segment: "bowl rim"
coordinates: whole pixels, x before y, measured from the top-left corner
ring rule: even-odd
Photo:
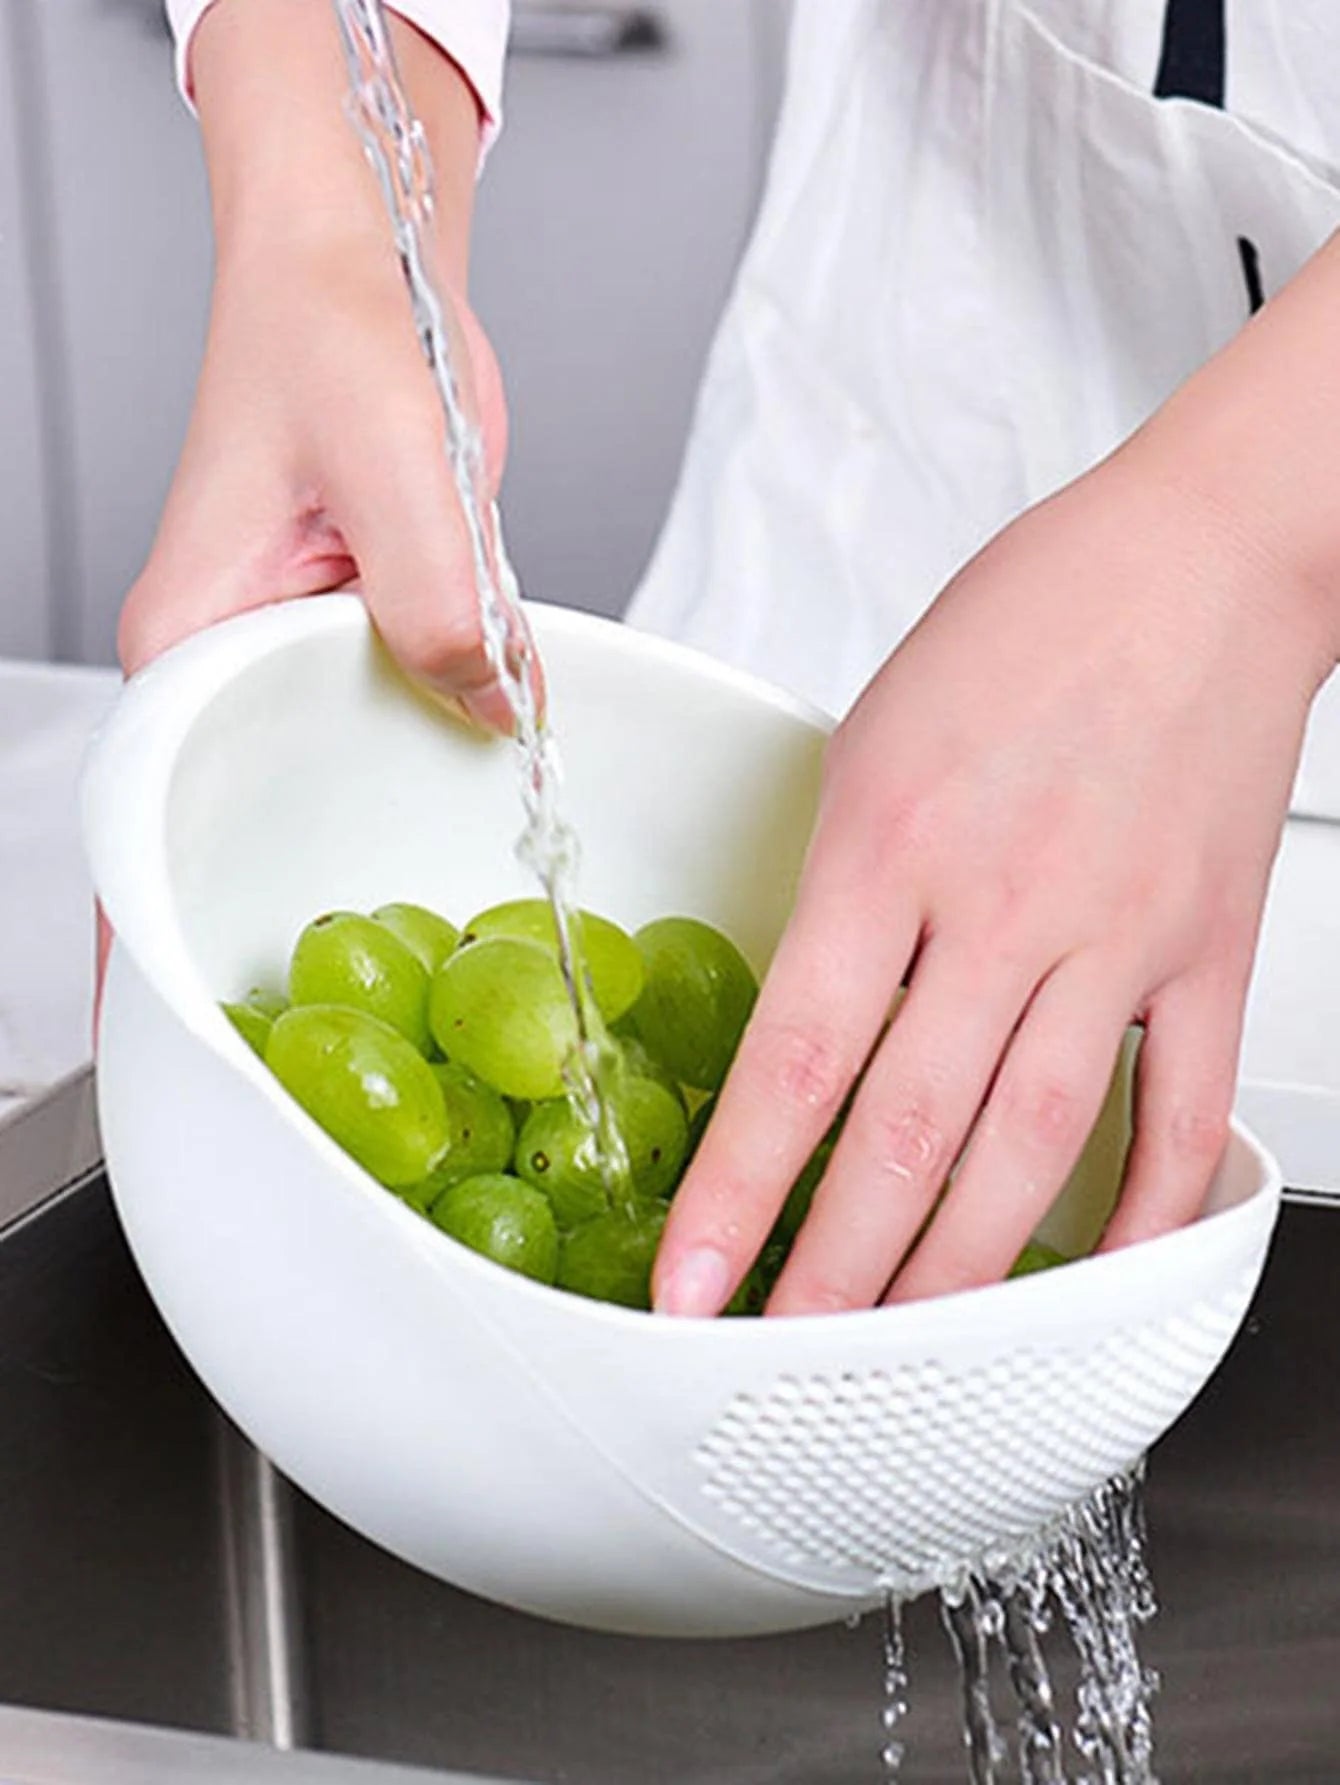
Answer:
[[[913,1329],[920,1339],[943,1325],[960,1333],[969,1312],[973,1321],[1010,1308],[1018,1320],[1047,1311],[1048,1322],[1117,1299],[1102,1287],[1129,1274],[1132,1258],[1174,1260],[1204,1225],[1264,1219],[1263,1200],[1278,1204],[1282,1186],[1277,1162],[1236,1117],[1231,1121],[1229,1146],[1246,1149],[1257,1167],[1257,1187],[1236,1202],[1134,1247],[1073,1260],[1068,1266],[907,1304],[809,1316],[739,1319],[670,1317],[595,1301],[522,1277],[454,1242],[369,1175],[286,1093],[228,1021],[184,941],[166,867],[165,811],[180,751],[215,699],[238,677],[270,655],[312,638],[348,632],[375,639],[375,630],[358,592],[343,592],[278,603],[228,619],[178,644],[131,678],[88,750],[81,788],[86,844],[100,893],[106,870],[131,863],[142,876],[147,848],[160,882],[153,953],[167,973],[150,973],[132,947],[126,952],[174,1019],[267,1101],[362,1203],[373,1202],[406,1240],[432,1235],[430,1262],[449,1259],[453,1272],[473,1272],[489,1292],[529,1299],[548,1316],[595,1322],[648,1343],[722,1342],[776,1346],[784,1333],[840,1330],[856,1342],[868,1339],[876,1321],[888,1338]],[[674,665],[826,737],[834,728],[833,718],[796,695],[693,648],[602,616],[548,604],[526,602],[526,612],[543,636],[598,637],[640,661]],[[131,767],[138,836],[130,848],[115,829]]]

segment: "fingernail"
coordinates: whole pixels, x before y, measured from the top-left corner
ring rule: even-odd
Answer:
[[[694,1317],[708,1317],[716,1315],[728,1299],[733,1275],[729,1260],[715,1248],[703,1247],[687,1252],[673,1268],[656,1298],[656,1313]]]

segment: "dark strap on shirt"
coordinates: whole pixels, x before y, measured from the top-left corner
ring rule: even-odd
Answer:
[[[1223,109],[1225,99],[1226,37],[1224,0],[1167,0],[1161,54],[1153,92],[1157,98],[1185,98]]]

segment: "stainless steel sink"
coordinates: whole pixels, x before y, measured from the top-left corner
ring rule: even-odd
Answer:
[[[89,1083],[81,1078],[0,1132],[0,1707],[0,1757],[0,1777],[56,1785],[68,1780],[247,1779],[388,1780],[406,1775],[90,1723],[90,1716],[437,1769],[435,1775],[601,1785],[845,1785],[876,1777],[881,1653],[873,1627],[716,1645],[605,1638],[547,1625],[455,1592],[374,1550],[278,1479],[216,1410],[158,1321],[122,1241],[97,1162]],[[1286,1208],[1264,1287],[1226,1366],[1150,1462],[1153,1569],[1164,1609],[1144,1647],[1165,1680],[1158,1711],[1160,1778],[1228,1785],[1333,1785],[1340,1776],[1340,1325],[1340,1208],[1294,1202]],[[909,1610],[912,1686],[907,1785],[964,1779],[954,1676],[932,1606]],[[190,1160],[182,1161],[182,1196],[191,1195]]]

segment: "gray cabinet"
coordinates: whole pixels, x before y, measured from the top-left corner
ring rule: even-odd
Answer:
[[[645,562],[671,493],[703,361],[754,211],[776,102],[783,12],[778,0],[671,0],[649,9],[665,27],[661,47],[596,56],[514,55],[509,70],[506,128],[483,178],[475,236],[473,294],[502,361],[511,404],[511,448],[503,505],[511,550],[529,594],[607,612],[621,611]]]
[[[33,251],[45,223],[40,188],[27,186],[20,168],[20,143],[32,124],[34,92],[23,80],[28,48],[19,0],[0,0],[0,542],[0,655],[41,657],[55,645],[47,599],[53,515],[48,510],[48,469],[53,442],[43,425],[46,412],[39,375],[44,359],[37,346],[43,313],[35,270],[42,258]]]
[[[526,7],[509,73],[508,126],[486,172],[479,202],[474,292],[508,375],[513,445],[505,499],[512,550],[533,595],[616,612],[624,603],[650,547],[674,479],[698,373],[756,201],[777,87],[784,0],[660,0],[650,48],[602,44],[601,24],[627,8]],[[6,582],[30,592],[0,611],[0,651],[110,661],[119,602],[147,552],[185,426],[205,324],[211,262],[205,184],[194,124],[175,94],[158,0],[0,0],[4,81],[24,81],[33,125],[24,145],[7,136],[14,109],[0,102],[0,238],[7,246],[23,217],[31,263],[0,254],[0,381],[7,407],[0,449],[0,522],[24,554],[6,553]],[[595,35],[576,45],[568,28],[595,19]]]
[[[146,0],[10,0],[35,15],[37,66],[47,135],[44,150],[50,183],[48,279],[58,311],[51,344],[64,355],[60,374],[49,381],[47,402],[63,411],[57,419],[63,457],[53,468],[62,520],[62,559],[53,568],[51,599],[55,642],[62,657],[111,662],[119,603],[147,553],[185,427],[203,337],[210,272],[210,240],[205,184],[195,125],[175,94],[168,41],[158,6]]]

